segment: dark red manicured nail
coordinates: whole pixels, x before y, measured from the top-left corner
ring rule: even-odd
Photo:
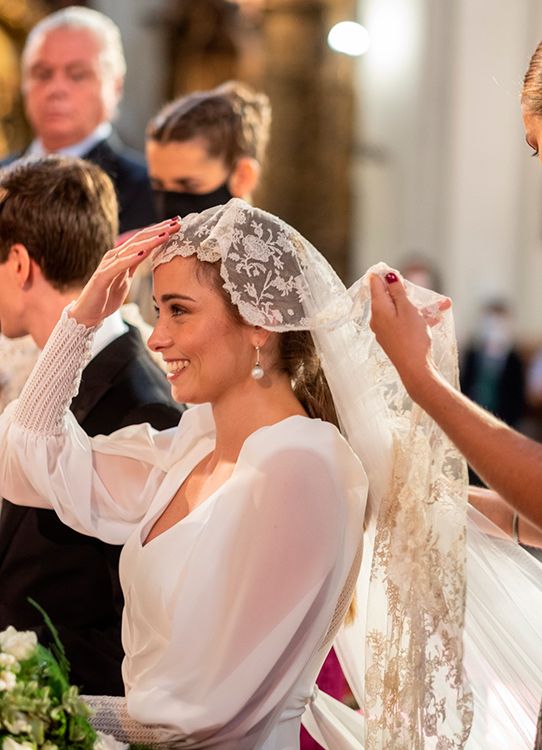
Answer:
[[[166,236],[166,232],[163,232],[159,234],[158,237],[162,237]]]
[[[385,274],[385,279],[388,284],[390,284],[394,283],[398,281],[398,279],[397,275],[393,272],[389,272]]]
[[[139,251],[137,255],[140,256],[144,255],[144,251]]]

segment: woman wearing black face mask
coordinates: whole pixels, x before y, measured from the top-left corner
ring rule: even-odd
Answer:
[[[146,155],[153,192],[157,220],[186,215],[226,203],[234,196],[249,200],[260,179],[261,167],[269,138],[271,119],[271,109],[268,96],[236,81],[231,81],[208,91],[191,93],[168,104],[151,120],[147,128]],[[149,269],[140,267],[131,289],[130,300],[136,302],[144,319],[154,324],[154,311],[152,301],[152,283]]]
[[[213,206],[223,204],[233,197],[249,199],[259,180],[261,167],[269,134],[271,111],[267,96],[237,82],[230,82],[209,91],[190,94],[169,104],[150,122],[147,132],[147,157],[158,219],[201,211]]]
[[[171,190],[162,190],[153,188],[153,192],[155,209],[159,222],[175,215],[184,216],[195,212],[199,212],[216,205],[221,205],[227,203],[233,196],[229,189],[228,184],[229,180],[227,180],[216,189],[209,192],[201,193],[183,192]]]

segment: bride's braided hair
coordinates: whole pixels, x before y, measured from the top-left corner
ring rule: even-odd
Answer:
[[[317,352],[313,338],[309,330],[293,330],[279,334],[279,356],[281,367],[290,376],[295,394],[310,418],[318,418],[331,423],[340,429],[337,415],[331,392]],[[345,624],[353,623],[357,610],[355,595],[351,601],[345,619]]]
[[[292,382],[294,393],[310,417],[317,418],[330,422],[339,428],[336,411],[329,386],[321,365],[311,333],[307,330],[294,330],[280,334],[279,343],[279,356],[281,367],[289,376]]]
[[[532,56],[527,70],[524,77],[523,88],[521,97],[521,101],[529,114],[542,115],[542,42],[540,42]]]

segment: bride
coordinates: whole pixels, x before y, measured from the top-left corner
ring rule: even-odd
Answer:
[[[470,688],[464,672],[466,478],[464,461],[434,423],[408,399],[397,375],[370,332],[367,279],[348,292],[321,255],[292,228],[271,215],[234,198],[225,205],[186,217],[169,238],[163,224],[146,229],[106,255],[79,298],[64,312],[21,395],[0,417],[0,492],[14,502],[54,508],[62,520],[78,530],[124,546],[120,575],[126,602],[123,623],[125,705],[105,698],[98,706],[97,722],[115,713],[114,733],[121,740],[195,748],[293,750],[299,747],[300,718],[327,750],[488,748],[485,720],[514,716],[522,743],[532,730],[530,694],[540,675],[540,649],[517,646],[518,662],[503,670],[496,685],[489,667],[495,638],[509,646],[517,633],[501,629],[491,641],[492,568],[481,569],[474,588],[477,598],[466,639]],[[152,254],[158,320],[148,345],[164,357],[174,398],[194,404],[176,430],[157,433],[147,425],[125,428],[108,437],[88,438],[68,411],[97,326],[122,303],[136,267]],[[340,627],[336,645],[348,678],[363,710],[363,717],[315,690],[314,681]],[[453,381],[457,373],[452,324],[448,313],[434,331],[434,355],[443,375]],[[535,586],[521,592],[523,606],[539,613],[540,593]],[[429,316],[439,308],[439,300],[429,292],[414,292]],[[472,692],[482,720],[472,734]],[[353,624],[341,626],[348,611]],[[523,654],[534,660],[526,667]]]

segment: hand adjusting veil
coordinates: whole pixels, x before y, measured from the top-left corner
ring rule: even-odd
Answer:
[[[312,333],[334,400],[342,431],[363,464],[371,484],[361,567],[357,582],[358,613],[355,624],[342,627],[335,644],[346,675],[363,712],[363,720],[350,718],[342,705],[321,694],[308,706],[303,723],[328,750],[411,750],[420,748],[487,750],[487,726],[494,716],[515,726],[508,748],[527,749],[534,733],[542,660],[539,636],[529,631],[529,645],[524,651],[516,644],[518,633],[496,626],[492,598],[499,596],[494,564],[507,569],[508,554],[480,533],[475,539],[476,556],[470,572],[475,574],[470,636],[468,630],[466,668],[473,685],[475,712],[480,714],[480,729],[471,733],[473,702],[464,674],[463,631],[465,610],[466,526],[466,472],[464,460],[433,421],[409,399],[394,368],[377,344],[369,327],[370,305],[366,274],[349,292],[320,253],[291,226],[237,198],[224,205],[184,217],[180,231],[153,255],[153,268],[179,255],[219,264],[226,291],[246,322],[279,332],[306,328]],[[434,358],[444,377],[457,382],[457,357],[451,313],[433,331]],[[520,560],[512,576],[514,588],[528,581],[528,595],[522,594],[522,605],[532,597],[531,613],[540,613],[541,593],[529,560]],[[408,286],[417,303],[427,305],[437,302],[437,294]],[[498,659],[508,647],[513,653],[502,670]],[[370,270],[381,273],[388,269],[382,264]],[[528,624],[520,622],[519,633],[524,635]],[[496,675],[497,689],[488,695]]]

